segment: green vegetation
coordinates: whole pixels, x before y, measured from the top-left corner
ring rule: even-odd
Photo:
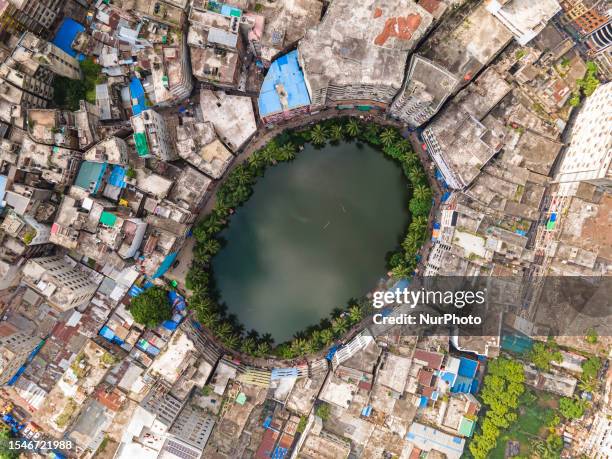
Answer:
[[[300,433],[303,433],[306,427],[307,423],[307,417],[303,416],[301,416],[296,430]]]
[[[597,78],[598,70],[596,63],[590,61],[586,63],[587,69],[585,76],[581,79],[576,80],[577,87],[570,98],[568,102],[570,106],[575,107],[580,104],[581,96],[583,95],[587,97],[593,93],[601,83],[599,79]]]
[[[9,448],[9,444],[10,440],[14,438],[9,428],[3,424],[0,424],[0,459],[15,459],[19,458],[19,454],[18,450]]]
[[[535,343],[528,357],[531,361],[539,370],[548,371],[550,368],[552,361],[558,362],[562,362],[562,356],[556,344],[551,339],[546,343],[539,342]]]
[[[487,374],[484,379],[484,384],[481,394],[481,398],[487,409],[479,430],[474,436],[469,445],[469,450],[475,459],[485,459],[496,446],[501,429],[506,429],[518,419],[516,410],[519,406],[519,399],[525,390],[524,382],[525,378],[523,368],[520,362],[503,358],[499,358],[489,363]]]
[[[601,83],[599,79],[597,78],[598,70],[597,64],[591,61],[586,63],[587,70],[585,75],[583,78],[576,81],[578,88],[580,88],[586,97],[590,96],[597,88]]]
[[[85,356],[82,352],[77,355],[75,359],[71,365],[71,368],[77,379],[81,379],[86,375],[88,367],[88,363]]]
[[[73,399],[69,399],[62,413],[56,418],[55,423],[59,429],[66,427],[71,419],[77,408],[77,404]]]
[[[105,434],[96,452],[98,454],[99,454],[105,451],[106,447],[107,447],[110,440],[110,438]]]
[[[160,287],[155,286],[146,290],[132,300],[129,309],[136,322],[140,323],[148,327],[154,328],[165,320],[169,320],[172,316],[172,309],[169,303],[167,291]]]
[[[567,419],[578,419],[583,416],[586,404],[584,401],[580,400],[574,398],[562,397],[559,403],[559,410],[562,415]]]
[[[110,352],[106,352],[102,355],[101,360],[101,362],[106,365],[112,365],[116,363],[118,363],[119,359],[115,356],[114,355],[109,353]]]
[[[95,103],[95,86],[103,81],[101,73],[101,66],[95,63],[90,57],[80,62],[80,66],[83,78],[81,79],[72,79],[61,76],[55,76],[53,83],[54,94],[53,97],[54,104],[58,107],[74,111],[79,109],[79,104],[80,100],[86,100],[91,103]]]
[[[518,60],[522,59],[527,53],[527,51],[523,49],[518,49],[515,54],[515,58]]]
[[[269,333],[261,336],[254,330],[246,332],[235,315],[227,313],[224,306],[217,301],[218,295],[212,282],[211,261],[222,247],[217,234],[229,224],[229,217],[235,208],[243,204],[250,196],[257,179],[264,174],[266,168],[281,162],[293,160],[303,145],[309,142],[316,146],[324,146],[328,141],[337,142],[346,139],[369,144],[399,163],[411,186],[412,196],[408,205],[412,216],[407,235],[399,248],[389,256],[388,265],[394,277],[398,278],[411,276],[418,264],[417,254],[427,237],[428,218],[432,202],[432,192],[419,159],[408,141],[401,136],[397,129],[359,121],[353,117],[324,121],[309,128],[284,132],[249,157],[247,161],[235,167],[218,189],[216,196],[217,200],[213,211],[194,226],[193,232],[196,242],[194,249],[194,259],[186,278],[186,287],[193,292],[188,304],[196,313],[199,321],[214,333],[219,340],[229,347],[257,357],[266,356],[272,349],[273,341]],[[280,344],[274,348],[275,354],[283,358],[293,358],[322,350],[342,336],[372,311],[370,301],[364,300],[351,300],[347,308],[338,308],[327,318],[297,334],[292,341]]]
[[[126,176],[130,179],[132,179],[136,177],[136,171],[131,167],[130,166],[126,172]]]
[[[328,420],[330,416],[330,407],[327,403],[323,403],[317,407],[315,414],[324,421]]]
[[[596,344],[598,341],[598,335],[596,331],[592,328],[590,328],[586,333],[585,341],[590,344]]]

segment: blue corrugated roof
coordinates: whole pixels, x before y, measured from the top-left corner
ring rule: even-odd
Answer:
[[[72,48],[72,44],[76,36],[81,32],[85,30],[85,27],[71,18],[66,17],[63,21],[54,38],[52,43],[73,57],[77,56],[78,52]]]
[[[306,86],[303,73],[298,62],[298,51],[295,50],[275,60],[270,67],[261,88],[258,103],[260,115],[264,117],[268,115],[286,110],[290,110],[311,104],[310,99]],[[287,99],[285,107],[281,102],[281,99],[277,90],[281,87],[284,88]]]
[[[146,110],[145,92],[141,82],[138,78],[132,76],[129,86],[130,96],[132,100],[132,110],[134,115],[139,115],[142,111]],[[134,99],[138,100],[134,103]]]

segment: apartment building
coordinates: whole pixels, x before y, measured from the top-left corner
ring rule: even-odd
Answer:
[[[91,279],[89,275],[69,263],[61,256],[48,256],[29,260],[25,265],[23,271],[23,281],[31,288],[43,296],[50,305],[59,311],[64,311],[87,304],[94,294],[98,286]]]

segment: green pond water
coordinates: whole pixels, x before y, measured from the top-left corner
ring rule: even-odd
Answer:
[[[213,270],[221,301],[227,304],[228,312],[236,314],[247,330],[252,328],[261,333],[270,333],[278,343],[289,339],[297,332],[327,316],[336,307],[344,307],[349,299],[359,297],[373,288],[386,271],[385,254],[397,247],[409,221],[408,201],[409,195],[408,183],[397,164],[369,146],[347,143],[338,145],[329,145],[318,151],[308,144],[294,161],[270,167],[255,185],[253,196],[231,216],[230,224],[220,235],[227,243],[213,260]]]

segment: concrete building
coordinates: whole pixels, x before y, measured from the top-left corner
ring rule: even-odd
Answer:
[[[17,371],[24,363],[29,355],[40,341],[37,337],[29,335],[20,331],[11,323],[4,321],[0,323],[0,385],[4,385],[14,376]]]
[[[177,141],[176,145],[179,156],[201,171],[214,179],[220,179],[234,158],[232,154],[217,137],[213,125],[209,122],[195,122],[185,122],[181,125],[177,127]]]
[[[143,110],[140,114],[131,117],[131,122],[134,133],[133,135],[138,156],[146,158],[147,157],[154,156],[164,161],[177,160],[177,156],[174,145],[174,133],[168,127],[166,121],[162,115],[152,109]]]
[[[211,83],[217,86],[230,88],[237,87],[242,66],[242,58],[245,52],[245,48],[242,37],[239,31],[242,13],[240,9],[226,5],[217,12],[210,8],[204,9],[192,8],[189,17],[190,26],[187,41],[190,48],[192,66],[194,75],[198,80]]]
[[[536,2],[529,0],[515,0],[505,1],[493,0],[487,4],[487,10],[492,14],[511,31],[517,41],[521,45],[525,45],[535,37],[546,25],[551,18],[561,11],[561,7],[556,0],[540,0]]]
[[[576,120],[572,133],[570,145],[564,156],[555,180],[560,183],[559,193],[566,196],[575,193],[580,182],[586,182],[612,190],[612,170],[610,166],[612,159],[612,132],[610,120],[612,116],[612,83],[607,83],[598,87],[592,95],[588,97]]]
[[[212,123],[219,138],[222,142],[234,152],[238,151],[255,133],[257,129],[252,101],[249,97],[230,95],[222,91],[200,90],[200,103],[202,110],[204,121]]]
[[[44,67],[58,75],[73,79],[80,79],[81,75],[80,67],[77,59],[53,44],[45,40],[38,37],[32,33],[27,32],[22,35],[17,44],[12,56],[14,60],[25,66],[33,68]]]
[[[294,117],[307,114],[310,107],[310,100],[303,73],[298,62],[298,51],[293,51],[276,59],[270,67],[261,88],[258,100],[259,115],[266,124],[290,119]]]
[[[91,277],[70,264],[62,256],[48,256],[29,260],[23,268],[23,279],[26,284],[35,291],[45,297],[47,302],[58,311],[64,311],[84,305],[92,298],[98,286],[91,281]]]
[[[606,1],[598,0],[561,0],[560,4],[564,12],[564,19],[568,22],[573,23],[580,33],[584,36],[589,34],[598,28],[606,24],[610,21],[609,6]]]
[[[475,82],[460,93],[456,97],[440,116],[424,130],[422,136],[428,152],[440,170],[447,184],[453,189],[464,189],[477,177],[483,166],[502,148],[505,131],[503,124],[491,120],[485,123],[483,118],[512,88],[494,68],[489,68]]]
[[[0,33],[6,32],[15,34],[19,34],[20,32],[29,31],[46,38],[48,36],[62,4],[61,0],[36,0],[32,1],[22,0],[0,0]]]
[[[87,161],[108,163],[113,164],[127,164],[128,160],[128,149],[127,145],[123,139],[112,136],[98,143],[85,152],[82,158]]]
[[[313,109],[318,109],[327,106],[348,105],[369,108],[373,107],[386,108],[401,87],[404,77],[406,58],[432,24],[433,18],[429,12],[411,0],[388,0],[380,3],[370,0],[358,3],[346,0],[337,0],[332,3],[318,26],[308,31],[298,46],[300,63],[303,70]]]
[[[317,25],[321,17],[323,2],[319,0],[287,0],[280,2],[263,2],[258,12],[245,14],[247,19],[252,18],[254,25],[250,27],[247,36],[252,49],[265,66],[269,66],[275,57],[290,48],[303,38],[306,32]]]
[[[449,97],[467,85],[512,39],[512,33],[489,13],[482,3],[473,9],[456,14],[440,25],[419,51],[418,55],[412,55],[404,85],[390,108],[390,115],[407,123],[412,127],[420,126],[434,116]]]

